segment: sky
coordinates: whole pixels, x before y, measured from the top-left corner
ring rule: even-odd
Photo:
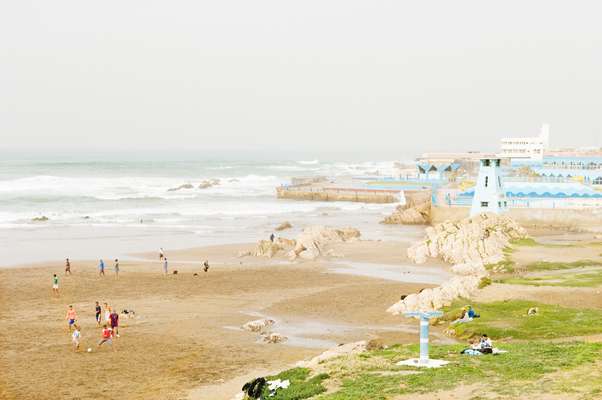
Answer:
[[[551,146],[602,146],[602,23],[602,3],[595,1],[469,1],[337,0],[101,1],[0,1],[0,152],[39,152],[52,153],[122,151],[141,153],[215,152],[324,154],[333,153],[390,157],[427,151],[498,150],[500,137],[536,135],[542,122],[551,124]]]

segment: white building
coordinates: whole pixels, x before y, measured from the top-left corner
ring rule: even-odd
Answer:
[[[544,153],[549,148],[549,125],[543,124],[540,133],[537,137],[531,137],[505,138],[501,139],[501,151],[499,154],[500,157],[507,157],[515,160],[534,161],[542,160]]]
[[[480,159],[480,168],[474,191],[474,195],[470,215],[473,216],[482,213],[498,213],[505,212],[508,206],[501,175],[501,159],[494,157]]]

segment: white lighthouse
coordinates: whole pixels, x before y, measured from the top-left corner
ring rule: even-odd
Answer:
[[[507,201],[501,175],[501,159],[493,157],[480,159],[480,167],[470,214],[472,216],[485,212],[498,213],[507,211]]]

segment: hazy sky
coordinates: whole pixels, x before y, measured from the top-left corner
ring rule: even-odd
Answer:
[[[550,123],[553,146],[602,145],[602,5],[597,1],[442,1],[314,0],[112,1],[6,0],[0,3],[0,151],[29,148],[53,151],[88,150],[145,150],[258,149],[265,151],[298,149],[306,153],[341,152],[390,155],[426,151],[481,149],[496,150],[501,136],[536,134],[542,121]]]

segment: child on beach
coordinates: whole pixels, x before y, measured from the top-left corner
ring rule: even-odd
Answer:
[[[69,258],[66,258],[65,267],[65,274],[71,275],[71,267]]]
[[[53,283],[52,285],[53,293],[58,296],[59,294],[59,280],[56,274],[53,274]]]
[[[113,338],[113,333],[111,329],[105,324],[103,327],[101,339],[98,343],[97,347],[100,348],[101,345],[105,343],[109,343],[111,346],[113,351],[115,351],[115,349],[112,338]]]
[[[104,319],[106,323],[109,323],[110,321],[111,307],[106,303],[104,303],[105,309],[105,314]]]
[[[118,279],[119,271],[120,271],[119,267],[119,263],[118,259],[115,259],[115,263],[114,267],[115,275],[116,279]]]
[[[69,330],[71,331],[72,328],[75,324],[75,322],[77,318],[77,314],[72,305],[69,305],[69,307],[66,316],[67,321],[68,319]]]
[[[80,345],[81,335],[79,326],[76,324],[74,324],[74,330],[72,334],[72,342],[74,347],[74,351],[78,352]]]
[[[95,318],[97,322],[97,325],[100,326],[101,320],[101,314],[102,310],[100,305],[98,301],[96,301],[95,310]]]
[[[110,315],[110,326],[116,337],[119,337],[118,327],[119,319],[119,314],[115,311],[117,310],[113,310]]]
[[[208,260],[205,260],[203,264],[203,268],[204,272],[208,272],[209,266]]]
[[[101,258],[98,266],[99,270],[99,275],[104,276],[105,274],[104,270],[105,268],[104,262]]]

